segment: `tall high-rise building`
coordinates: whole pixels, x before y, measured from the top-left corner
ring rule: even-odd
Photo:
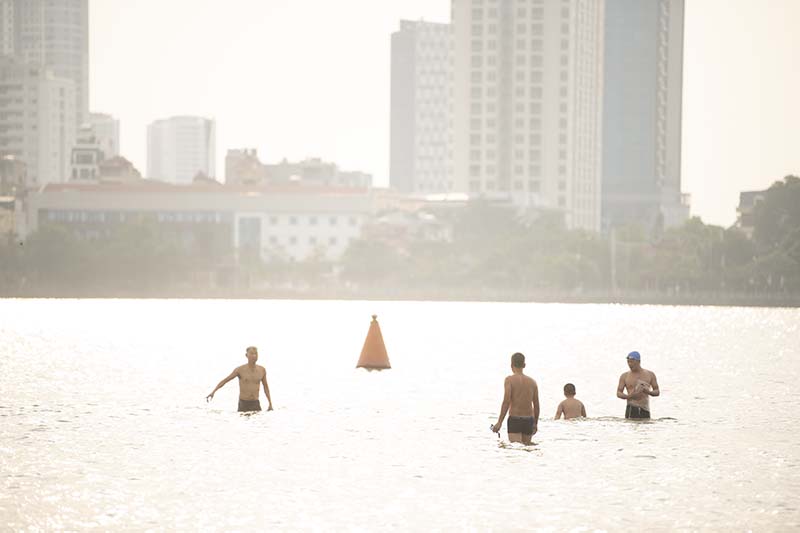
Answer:
[[[70,174],[70,157],[77,131],[77,120],[75,106],[75,87],[71,80],[56,77],[48,70],[38,65],[29,64],[10,57],[0,58],[0,156],[12,156],[27,164],[27,177],[29,186],[65,181]]]
[[[448,192],[454,189],[451,164],[452,149],[450,125],[452,58],[452,43],[451,28],[449,24],[402,20],[399,31],[391,35],[391,116],[390,183],[393,188],[406,193],[419,192],[423,193]]]
[[[486,0],[482,2],[453,0],[451,5],[454,37],[454,177],[459,191],[490,196],[503,196],[528,205],[561,210],[569,226],[595,230],[600,229],[600,199],[602,91],[603,3],[595,0]]]
[[[82,124],[88,118],[89,102],[89,59],[88,0],[14,0],[13,5],[14,47],[13,54],[27,63],[40,65],[51,71],[56,77],[72,80],[75,86],[76,110],[78,114],[78,123]]]
[[[14,0],[0,0],[0,56],[9,56],[14,54],[15,46],[15,33]]]
[[[105,159],[109,159],[116,156],[120,155],[120,127],[119,120],[110,115],[101,113],[90,113],[88,121],[91,125],[97,144],[102,151]]]
[[[681,193],[681,133],[684,0],[606,0],[605,31],[603,137],[603,184],[602,205],[604,226],[611,227],[633,223],[644,224],[648,229],[679,224],[687,218],[689,209]]]
[[[172,183],[189,184],[200,173],[213,178],[215,174],[215,122],[210,119],[188,116],[180,116],[156,121],[148,126],[147,137],[148,144],[147,167],[147,177]]]

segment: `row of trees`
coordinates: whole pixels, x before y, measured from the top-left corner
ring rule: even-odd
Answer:
[[[236,256],[229,243],[230,226],[214,224],[193,228],[192,234],[169,230],[151,221],[124,225],[89,239],[76,237],[72,231],[49,224],[23,244],[0,246],[0,294],[71,295],[98,294],[145,295],[188,293],[197,288],[224,290],[239,287],[280,287],[344,291],[356,289],[360,295],[393,289],[395,294],[410,291],[416,295],[457,293],[461,294],[563,292],[643,291],[695,293],[700,291],[800,293],[800,178],[789,176],[765,191],[764,200],[755,207],[753,239],[749,239],[738,229],[707,225],[697,218],[655,236],[637,227],[622,228],[609,235],[567,229],[555,213],[520,213],[479,201],[449,215],[454,235],[450,242],[405,241],[401,244],[372,239],[354,241],[339,264],[330,264],[319,258],[300,263],[271,262],[264,264],[255,256]]]
[[[465,288],[531,291],[602,291],[618,289],[626,291],[690,292],[705,291],[800,292],[800,178],[789,176],[766,190],[763,201],[755,205],[753,238],[749,240],[740,229],[706,225],[697,217],[680,226],[654,235],[637,226],[622,228],[606,235],[566,229],[560,218],[552,214],[520,215],[506,209],[482,203],[471,204],[454,218],[454,240],[450,243],[414,243],[401,247],[379,242],[359,241],[348,250],[343,262],[342,278],[367,287],[395,286],[419,289]]]
[[[138,223],[121,225],[107,233],[94,235],[90,238],[80,237],[67,228],[57,225],[46,225],[23,243],[0,246],[0,293],[5,295],[72,296],[107,294],[131,295],[140,294],[153,295],[181,288],[189,288],[197,282],[197,273],[218,270],[220,260],[231,256],[226,229],[209,223],[197,231],[197,237],[187,241],[184,234],[164,230],[151,220]]]

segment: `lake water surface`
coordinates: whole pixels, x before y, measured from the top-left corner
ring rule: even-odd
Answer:
[[[790,531],[800,529],[800,310],[780,309],[545,304],[177,300],[0,300],[0,530],[495,530],[653,529]],[[488,430],[498,413],[513,351],[527,354],[527,370],[539,383],[543,418],[532,446],[511,445]],[[235,413],[239,386],[231,381],[209,404],[203,399],[235,366],[245,363],[244,348],[256,344],[268,375],[275,411],[246,416]],[[656,371],[663,395],[650,400],[654,421],[624,421],[624,402],[614,396],[619,375],[626,370],[625,353],[640,350],[644,367]],[[373,312],[378,314],[393,370],[371,373],[354,369]],[[570,422],[551,420],[566,382],[574,383],[590,419]]]

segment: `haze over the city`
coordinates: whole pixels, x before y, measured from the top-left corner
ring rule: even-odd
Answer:
[[[388,185],[389,139],[390,34],[397,30],[400,18],[449,22],[449,0],[368,1],[262,0],[186,0],[121,2],[117,0],[90,0],[91,109],[112,113],[121,119],[123,152],[142,170],[146,167],[146,125],[159,117],[182,114],[203,115],[217,119],[217,177],[222,180],[224,155],[227,148],[255,147],[264,161],[318,156],[338,162],[344,167],[373,173],[376,185]],[[690,0],[686,5],[683,122],[683,190],[692,195],[692,214],[701,216],[706,222],[728,225],[734,222],[739,191],[764,188],[787,174],[800,172],[800,101],[800,71],[794,69],[800,36],[794,29],[800,21],[800,3],[793,0]]]

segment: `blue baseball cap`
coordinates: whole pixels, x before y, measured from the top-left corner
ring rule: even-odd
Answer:
[[[638,360],[636,361],[641,361],[641,356],[639,352],[637,351],[632,351],[627,355],[627,359]]]

